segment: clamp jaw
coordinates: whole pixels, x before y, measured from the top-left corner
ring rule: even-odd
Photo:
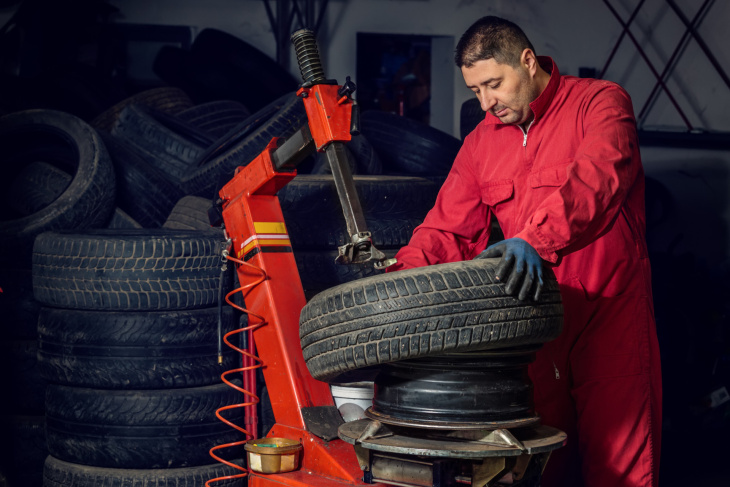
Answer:
[[[351,242],[342,246],[338,247],[338,255],[334,261],[339,264],[363,263],[369,261],[374,261],[374,267],[378,270],[383,270],[389,266],[396,263],[396,259],[392,258],[388,259],[383,253],[376,248],[372,242],[370,232],[362,232],[362,233],[351,235]]]

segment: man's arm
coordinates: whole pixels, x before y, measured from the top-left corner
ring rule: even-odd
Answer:
[[[482,202],[480,185],[471,167],[470,143],[465,142],[457,156],[450,172],[440,191],[433,209],[428,213],[423,223],[416,228],[408,245],[400,250],[396,256],[397,262],[386,270],[391,271],[442,263],[459,261],[472,258],[479,250],[483,249],[489,236],[491,215],[486,205]]]
[[[525,228],[515,236],[529,243],[545,261],[556,263],[559,257],[587,246],[603,234],[615,220],[641,168],[633,108],[628,94],[619,86],[611,84],[599,90],[587,105],[584,120],[584,139],[576,153],[574,161],[567,169],[567,178],[557,190],[548,197],[528,219]]]

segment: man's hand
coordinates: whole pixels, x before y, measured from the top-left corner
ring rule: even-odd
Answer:
[[[538,301],[543,285],[543,273],[542,260],[535,249],[523,239],[517,238],[511,238],[492,245],[478,255],[474,259],[480,259],[502,257],[496,269],[496,279],[506,283],[506,293],[513,295],[517,294],[518,300],[525,300],[533,287],[535,287],[534,300]]]

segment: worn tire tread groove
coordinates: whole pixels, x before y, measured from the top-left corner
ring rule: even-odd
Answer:
[[[359,368],[393,361],[445,353],[473,351],[543,343],[557,337],[562,329],[563,312],[559,288],[552,272],[548,273],[540,303],[522,302],[505,293],[503,285],[493,275],[498,258],[478,261],[458,262],[378,275],[340,285],[314,296],[302,310],[300,320],[300,338],[306,363],[313,376],[321,380],[329,380],[343,373]]]

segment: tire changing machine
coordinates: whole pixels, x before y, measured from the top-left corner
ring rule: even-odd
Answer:
[[[296,165],[315,150],[326,153],[352,241],[339,248],[339,264],[373,262],[377,269],[392,264],[372,244],[344,152],[344,145],[358,129],[358,110],[351,96],[356,86],[349,80],[342,86],[324,76],[313,32],[300,29],[292,37],[304,83],[297,93],[304,101],[309,122],[286,141],[275,137],[261,154],[246,166],[237,168],[234,177],[221,189],[216,206],[210,211],[213,225],[223,224],[228,239],[224,257],[235,262],[239,281],[243,284],[250,322],[276,422],[266,437],[284,439],[302,445],[294,470],[262,473],[249,464],[248,485],[252,487],[338,487],[376,484],[409,487],[493,486],[506,474],[512,473],[513,485],[536,486],[550,452],[564,445],[567,436],[561,431],[541,424],[532,407],[532,388],[526,370],[535,349],[508,350],[455,354],[382,365],[375,381],[375,397],[366,419],[344,423],[335,404],[328,384],[314,379],[307,370],[299,342],[299,315],[306,302],[276,192],[296,176]],[[245,391],[253,404],[259,401],[252,392]]]

